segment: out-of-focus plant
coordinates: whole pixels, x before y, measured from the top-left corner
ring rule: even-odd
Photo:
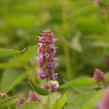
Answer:
[[[0,92],[1,96],[0,101],[0,109],[15,109],[16,105],[16,102],[20,96],[24,95],[27,102],[28,100],[28,93],[31,89],[36,95],[40,95],[43,102],[33,102],[25,103],[20,106],[21,109],[43,109],[47,108],[54,109],[93,109],[97,107],[100,103],[104,106],[103,100],[105,101],[102,95],[104,88],[108,87],[109,81],[109,73],[108,75],[109,67],[109,29],[109,4],[108,0],[78,0],[74,1],[70,0],[57,0],[59,1],[53,0],[17,0],[0,0]],[[39,43],[38,42],[36,35],[39,35],[42,30],[47,29],[45,28],[49,28],[54,31],[56,38],[56,42],[58,61],[58,65],[55,71],[59,72],[57,80],[59,84],[56,93],[52,93],[50,96],[50,102],[48,99],[49,90],[40,87],[41,81],[36,79],[38,66],[35,60],[35,56],[38,57],[37,51],[39,47],[35,45]],[[93,74],[95,68],[98,68],[102,70],[98,70]],[[3,96],[8,95],[5,97]]]

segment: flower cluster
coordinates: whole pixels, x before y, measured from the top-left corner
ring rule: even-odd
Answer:
[[[18,100],[17,105],[16,103],[16,107],[20,107],[21,105],[26,103],[33,102],[33,101],[36,102],[41,102],[41,100],[39,96],[35,93],[31,91],[29,94],[29,96],[27,100],[24,96],[21,96]]]
[[[19,107],[26,102],[26,100],[22,95],[18,100],[16,106],[17,107]]]
[[[96,68],[93,76],[94,80],[96,80],[97,84],[98,83],[104,82],[105,77],[104,79],[104,74],[101,70],[97,68],[97,70]]]
[[[52,30],[48,29],[46,31],[45,29],[39,38],[39,42],[38,44],[39,46],[38,51],[38,55],[39,55],[37,59],[37,62],[40,68],[40,71],[38,73],[38,79],[43,80],[45,80],[50,81],[48,80],[56,81],[57,77],[57,73],[55,73],[56,64],[56,60],[55,56],[56,52],[55,43],[56,39],[55,41],[54,33],[50,31]],[[53,86],[50,82],[48,85],[48,83],[46,84],[42,84],[41,88],[42,87],[43,88],[47,88],[45,89],[51,88],[51,90],[55,87],[56,89],[56,85],[53,84]],[[53,88],[50,87],[52,86]]]

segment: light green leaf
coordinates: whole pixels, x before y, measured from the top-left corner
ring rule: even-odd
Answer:
[[[7,106],[11,104],[15,103],[18,97],[19,96],[15,96],[13,97],[7,97],[3,99],[0,99],[0,107],[3,107]],[[0,109],[1,109],[2,108],[0,108]]]
[[[36,51],[36,47],[34,46],[32,46],[28,48],[22,55],[16,56],[10,59],[9,62],[5,63],[1,63],[0,66],[0,68],[4,68],[17,67],[22,66],[22,67],[26,65],[30,60],[34,60],[35,57],[37,52]]]
[[[44,109],[43,106],[44,105],[37,102],[30,102],[32,103],[27,103],[22,105],[19,109]]]
[[[59,90],[64,89],[75,87],[84,86],[91,85],[95,84],[95,80],[92,79],[94,78],[86,77],[82,78],[84,77],[77,79],[76,79],[65,84],[59,87]]]
[[[11,68],[4,71],[6,72],[3,72],[3,75],[1,80],[0,89],[1,92],[5,92],[6,93],[13,89],[16,85],[20,83],[26,76],[26,73],[23,73],[24,71],[20,69],[16,68]]]
[[[96,95],[95,93],[92,98],[87,102],[86,100],[86,103],[80,108],[83,109],[95,109],[97,105],[97,104],[99,101],[102,95],[103,91],[98,91],[97,93],[96,91]]]
[[[65,104],[67,101],[67,95],[69,94],[66,93],[58,99],[55,104],[54,104],[52,109],[62,109]]]
[[[20,53],[19,51],[12,49],[8,49],[0,48],[0,58],[5,58],[10,56],[14,56]]]
[[[81,109],[81,105],[82,107],[86,102],[90,100],[90,98],[97,92],[95,91],[89,91],[84,93],[83,91],[81,94],[76,95],[73,97],[69,97],[70,100],[69,101],[65,108],[66,109]]]

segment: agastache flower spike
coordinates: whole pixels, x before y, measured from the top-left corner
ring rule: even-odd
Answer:
[[[104,74],[101,70],[97,68],[97,70],[96,68],[93,76],[93,79],[96,80],[97,84],[98,83],[104,82],[105,77],[104,79]]]
[[[58,77],[57,73],[55,73],[55,69],[57,64],[56,63],[55,53],[56,54],[55,40],[56,42],[55,38],[54,33],[50,31],[52,30],[48,29],[46,31],[45,29],[39,38],[39,40],[38,47],[39,45],[38,51],[38,55],[39,55],[37,59],[37,62],[40,68],[40,70],[38,74],[38,79],[42,80],[46,80],[47,82],[41,85],[43,86],[40,87],[44,88],[48,88],[46,89],[50,88],[52,93],[53,92],[55,91],[52,91],[51,84],[52,83],[47,83],[49,82],[47,81],[51,82],[49,81],[51,80],[55,81]],[[53,87],[55,86],[56,88],[57,86],[53,84],[52,88]]]
[[[28,99],[27,100],[24,96],[20,96],[17,102],[16,106],[17,108],[21,107],[22,104],[24,104],[32,102],[41,102],[41,98],[35,93],[36,92],[30,91]]]

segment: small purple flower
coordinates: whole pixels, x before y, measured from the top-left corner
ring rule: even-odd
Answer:
[[[48,89],[49,89],[49,85],[45,83],[44,82],[41,86],[41,88]]]
[[[39,48],[38,49],[38,54],[42,54],[46,51],[41,47]]]
[[[50,76],[51,80],[56,80],[58,78],[58,74],[56,73],[51,73]]]
[[[18,100],[17,105],[16,103],[16,107],[19,107],[26,102],[26,100],[22,95]]]
[[[41,87],[42,88],[46,89],[50,89],[51,92],[56,92],[59,86],[58,82],[56,81],[51,81],[51,83],[47,84],[48,83],[43,83]]]
[[[96,80],[97,83],[103,82],[104,80],[104,74],[101,70],[97,68],[97,70],[96,68],[93,76],[94,80]]]
[[[98,109],[109,109],[109,89],[106,89],[103,95],[103,97],[99,104],[97,106]]]
[[[51,55],[56,53],[56,48],[52,47],[54,46],[49,46],[47,50],[48,53],[51,54]]]
[[[40,67],[41,66],[45,64],[45,56],[43,54],[39,54],[41,55],[37,58],[37,61]]]
[[[52,62],[51,61],[48,65],[48,68],[51,69],[55,69],[56,67],[56,63]]]
[[[43,80],[47,78],[47,74],[43,71],[40,71],[38,75],[38,79],[41,80]]]
[[[59,85],[57,81],[52,81],[49,85],[51,92],[56,92],[58,88]]]
[[[27,102],[34,102],[32,101],[40,102],[41,100],[39,96],[35,93],[31,91],[29,94],[29,98],[28,98]]]

